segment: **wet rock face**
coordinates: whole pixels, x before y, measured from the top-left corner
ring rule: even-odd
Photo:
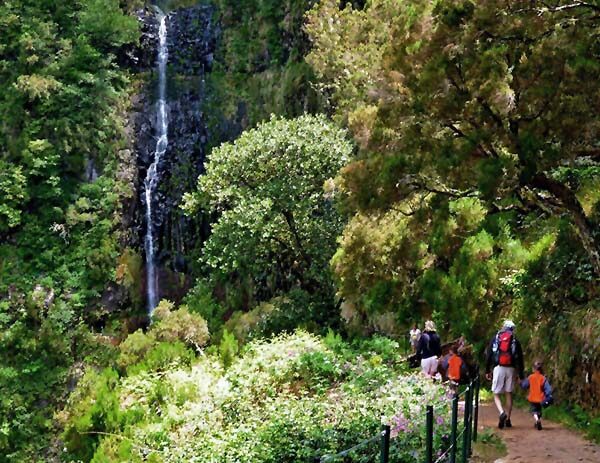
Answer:
[[[199,175],[203,168],[209,137],[204,109],[205,95],[204,77],[211,68],[219,30],[212,22],[214,10],[211,6],[200,5],[195,7],[176,10],[168,14],[167,23],[168,64],[167,96],[168,114],[168,147],[157,168],[160,178],[153,204],[153,212],[161,293],[158,297],[166,297],[177,301],[185,289],[189,254],[207,236],[208,222],[202,217],[188,218],[183,215],[180,206],[183,194],[194,189]],[[148,168],[153,159],[156,146],[156,53],[158,30],[156,15],[149,9],[153,21],[144,18],[142,43],[148,48],[152,43],[152,49],[144,52],[140,56],[152,55],[152,75],[143,94],[138,95],[134,103],[136,127],[136,150],[139,170],[138,193],[140,206],[137,216],[142,243],[145,229],[143,182]],[[149,59],[140,57],[140,64]]]
[[[169,15],[168,27],[169,31],[168,41],[169,53],[169,64],[172,70],[179,75],[196,76],[209,72],[211,68],[218,35],[218,28],[214,25],[212,20],[214,8],[207,5],[203,5],[192,8],[177,10]]]
[[[153,68],[156,60],[156,51],[158,44],[158,24],[156,20],[156,14],[154,10],[149,8],[144,8],[139,10],[135,13],[140,25],[140,41],[138,45],[131,45],[124,48],[118,56],[119,64],[130,69],[137,71],[147,71]]]

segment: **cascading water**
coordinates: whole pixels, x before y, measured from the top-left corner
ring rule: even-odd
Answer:
[[[147,306],[150,317],[158,302],[159,286],[158,275],[156,267],[155,254],[156,249],[155,240],[152,202],[159,179],[158,166],[161,159],[167,150],[168,142],[168,124],[166,96],[166,69],[168,57],[166,16],[158,9],[159,28],[158,67],[158,100],[156,106],[157,140],[153,160],[147,171],[144,183],[144,187],[146,214],[146,230],[144,242],[146,261],[147,287]]]

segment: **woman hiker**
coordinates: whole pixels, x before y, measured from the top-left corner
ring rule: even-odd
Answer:
[[[429,319],[425,324],[425,328],[419,339],[417,346],[417,354],[421,360],[421,367],[424,374],[432,378],[438,373],[438,359],[441,355],[441,342],[439,337],[436,332],[435,324]]]

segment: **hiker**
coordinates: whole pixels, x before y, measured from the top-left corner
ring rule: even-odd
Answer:
[[[441,363],[442,371],[450,383],[450,387],[454,390],[456,390],[458,386],[468,375],[467,366],[461,354],[459,344],[457,343],[451,345],[449,349],[449,355],[446,356]]]
[[[512,395],[518,376],[519,380],[524,378],[524,370],[522,349],[520,344],[514,334],[515,324],[510,320],[505,320],[501,329],[492,339],[487,353],[486,366],[486,377],[488,380],[492,379],[492,391],[494,395],[494,401],[499,414],[499,428],[512,427],[511,416],[513,401]],[[505,394],[505,406],[503,407],[501,395]]]
[[[530,409],[534,418],[534,427],[538,430],[542,430],[542,424],[541,420],[542,416],[542,407],[548,407],[553,401],[551,385],[543,373],[543,365],[541,361],[536,361],[533,366],[533,373],[521,382],[521,388],[530,390],[527,399],[530,404]]]
[[[417,323],[413,323],[413,327],[409,332],[409,336],[410,342],[413,352],[416,352],[419,339],[421,335],[421,332],[417,326]]]
[[[439,337],[436,332],[435,324],[429,319],[425,324],[425,328],[419,339],[417,346],[417,355],[421,360],[421,367],[424,374],[430,377],[434,377],[437,373],[438,367],[438,359],[441,355],[441,342]]]

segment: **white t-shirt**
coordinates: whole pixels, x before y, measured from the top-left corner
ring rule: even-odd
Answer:
[[[419,339],[421,335],[421,331],[417,328],[413,328],[415,329],[411,329],[409,333],[410,337],[410,341],[413,348],[416,348]]]

